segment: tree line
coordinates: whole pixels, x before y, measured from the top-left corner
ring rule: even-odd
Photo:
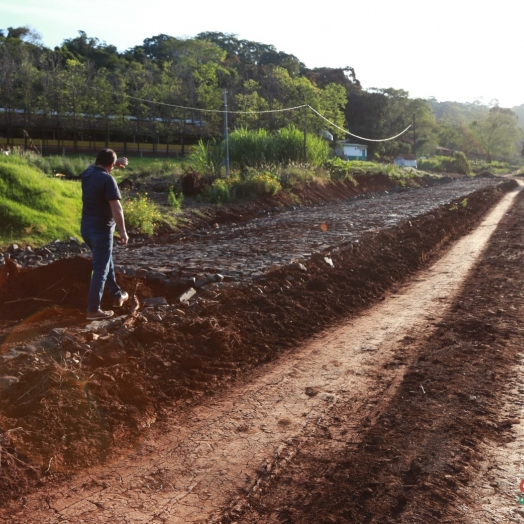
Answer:
[[[112,46],[82,31],[53,49],[44,46],[38,34],[26,27],[9,28],[0,32],[0,133],[12,139],[23,129],[30,135],[36,133],[38,138],[62,138],[72,140],[110,140],[159,143],[182,143],[189,140],[219,138],[223,133],[224,92],[227,96],[229,128],[275,131],[289,125],[315,133],[327,128],[339,141],[348,138],[351,142],[368,144],[369,158],[390,159],[400,153],[415,153],[419,156],[437,152],[460,150],[470,157],[517,160],[522,150],[522,134],[515,112],[495,105],[444,103],[433,100],[413,99],[402,89],[363,89],[352,67],[308,69],[296,56],[276,50],[274,46],[240,39],[233,34],[206,32],[184,39],[162,34],[145,39],[142,44],[121,52]],[[384,142],[369,142],[345,136],[342,128],[362,137],[380,139],[395,135],[411,123],[416,124],[409,132],[395,140]],[[306,109],[284,110],[307,104],[325,116],[332,125]]]

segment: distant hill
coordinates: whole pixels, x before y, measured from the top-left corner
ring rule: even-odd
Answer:
[[[440,102],[435,99],[429,99],[428,102],[434,113],[438,121],[444,121],[454,125],[457,125],[463,122],[470,122],[484,115],[489,111],[489,107],[485,105],[477,103],[465,103],[449,101]]]

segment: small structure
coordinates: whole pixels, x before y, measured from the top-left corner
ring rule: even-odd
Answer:
[[[410,167],[417,168],[417,160],[415,156],[411,154],[399,154],[394,160],[394,164],[403,167]]]
[[[367,161],[367,145],[357,144],[344,142],[340,142],[337,146],[337,153],[343,158],[347,160],[356,160]]]

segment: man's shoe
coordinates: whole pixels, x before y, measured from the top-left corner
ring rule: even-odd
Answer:
[[[104,311],[103,311],[99,309],[98,311],[87,313],[87,317],[86,315],[87,320],[102,320],[110,318],[115,314],[112,310]]]
[[[120,297],[114,299],[113,303],[113,307],[116,308],[122,307],[123,303],[129,299],[129,295],[127,292],[123,291]]]

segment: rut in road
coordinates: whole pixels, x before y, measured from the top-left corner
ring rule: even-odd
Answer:
[[[173,417],[170,423],[171,431],[163,434],[153,431],[136,452],[107,467],[95,469],[50,492],[42,491],[29,497],[19,513],[0,513],[0,520],[7,518],[9,522],[140,523],[181,523],[202,522],[219,519],[222,512],[242,503],[243,497],[273,468],[282,468],[303,442],[315,437],[323,418],[336,403],[344,403],[352,413],[352,424],[331,441],[332,449],[359,442],[361,429],[373,421],[381,411],[381,407],[394,393],[413,357],[405,340],[427,329],[427,317],[437,318],[442,315],[501,218],[512,204],[516,193],[509,193],[475,231],[462,239],[437,263],[428,270],[420,273],[413,282],[358,318],[322,334],[303,347],[285,356],[279,361],[258,369],[248,383],[225,392],[182,416]]]

